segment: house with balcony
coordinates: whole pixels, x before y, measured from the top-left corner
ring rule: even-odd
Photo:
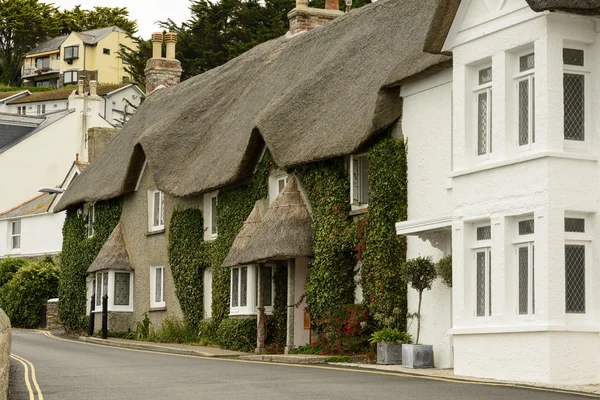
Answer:
[[[94,80],[103,83],[126,83],[130,81],[131,77],[125,70],[123,61],[118,55],[121,44],[134,49],[136,45],[131,39],[126,32],[116,26],[80,32],[75,32],[48,40],[26,54],[23,63],[22,72],[23,86],[48,86],[58,88],[72,84],[77,84],[79,79],[83,79],[87,82]]]

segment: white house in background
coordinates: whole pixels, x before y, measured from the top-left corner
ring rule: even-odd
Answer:
[[[61,194],[55,193],[43,193],[0,214],[0,259],[8,257],[40,257],[46,255],[56,255],[60,253],[62,248],[62,229],[67,212],[54,213],[54,207],[60,198]],[[70,183],[87,165],[77,160],[73,165],[59,188],[66,189]]]
[[[79,154],[82,162],[88,162],[89,128],[113,128],[116,122],[125,111],[131,113],[136,110],[126,104],[138,105],[144,93],[134,85],[100,86],[96,88],[93,83],[87,92],[81,87],[77,90],[60,90],[30,94],[0,105],[0,185],[0,211],[4,211],[37,195],[38,188],[59,183],[71,167],[75,154]]]
[[[72,109],[73,105],[69,103],[69,99],[77,90],[68,88],[49,91],[32,93],[28,91],[0,93],[0,113],[6,113],[33,116],[38,116],[64,110]],[[98,114],[114,126],[120,126],[129,116],[135,112],[135,108],[140,105],[145,93],[134,84],[113,84],[111,85],[101,85],[97,87],[97,94],[101,100]],[[3,94],[8,97],[3,99]]]
[[[455,374],[499,379],[564,384],[600,384],[600,245],[599,238],[600,156],[599,122],[594,111],[599,107],[600,20],[588,14],[600,14],[599,2],[516,0],[441,0],[440,12],[429,36],[428,51],[453,53],[453,69],[402,87],[404,104],[403,129],[409,141],[408,221],[397,224],[397,234],[408,235],[408,257],[431,256],[436,260],[450,253],[453,257],[453,289],[449,289],[438,282],[423,297],[422,343],[434,345],[436,367],[454,367]],[[409,312],[415,311],[417,296],[411,289],[409,296]]]

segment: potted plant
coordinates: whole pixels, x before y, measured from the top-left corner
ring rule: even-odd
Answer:
[[[406,332],[401,331],[396,328],[386,327],[373,333],[369,341],[377,344],[377,364],[392,365],[402,364],[402,348],[403,344],[412,343],[412,336]]]
[[[411,368],[429,368],[433,367],[433,346],[420,344],[421,313],[422,297],[424,290],[430,290],[433,283],[437,275],[436,267],[430,257],[420,257],[407,261],[404,265],[407,280],[419,295],[418,309],[416,314],[417,320],[417,335],[416,344],[408,344],[402,347],[403,354],[402,358],[403,362],[403,366]]]

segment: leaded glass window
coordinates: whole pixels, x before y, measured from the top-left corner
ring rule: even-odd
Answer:
[[[96,294],[95,298],[96,306],[100,307],[102,304],[102,274],[97,274],[96,277]]]
[[[585,265],[585,245],[565,245],[565,289],[566,313],[579,313],[581,314],[586,312]]]
[[[491,286],[492,282],[491,271],[491,252],[489,248],[477,249],[475,253],[476,265],[476,314],[478,317],[491,316],[492,312],[492,291]]]
[[[563,48],[563,62],[565,65],[580,66],[584,66],[584,51],[579,49],[575,49]]]
[[[533,53],[523,56],[521,56],[519,60],[519,68],[520,72],[524,72],[535,68],[535,55]]]
[[[492,87],[492,68],[488,67],[478,71],[478,82],[479,86],[476,91],[477,113],[477,155],[480,156],[490,154],[492,151]]]
[[[130,303],[130,281],[131,277],[130,273],[123,273],[115,272],[114,304],[119,305],[128,306]]]
[[[519,222],[519,235],[525,235],[534,234],[534,221],[535,220],[531,219],[530,220],[526,220],[522,221]]]
[[[529,300],[529,247],[520,247],[518,251],[519,267],[519,314],[524,315],[528,314]]]
[[[492,82],[492,67],[488,67],[479,71],[479,85],[483,85]]]
[[[232,276],[231,280],[232,284],[231,307],[238,307],[239,305],[239,268],[232,268]]]
[[[243,266],[240,270],[240,306],[244,307],[247,306],[248,278],[248,268]]]
[[[585,76],[581,74],[569,73],[564,73],[564,137],[566,140],[585,141]]]
[[[478,227],[477,230],[477,239],[478,241],[485,240],[490,240],[491,238],[491,226],[487,225],[489,226]]]
[[[583,218],[565,218],[564,221],[565,228],[565,232],[578,233],[585,233],[585,219]]]
[[[211,233],[212,235],[216,235],[218,233],[217,228],[217,196],[213,196],[212,198],[211,196]]]

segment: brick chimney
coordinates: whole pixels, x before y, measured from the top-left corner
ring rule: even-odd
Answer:
[[[177,85],[180,81],[182,70],[180,61],[175,59],[175,53],[177,38],[175,33],[170,32],[165,35],[166,49],[166,57],[162,58],[162,52],[163,34],[159,32],[152,34],[152,40],[153,54],[151,59],[147,62],[145,70],[146,84],[146,94],[149,95],[160,86],[169,87]]]
[[[101,152],[105,146],[116,134],[117,130],[113,128],[105,128],[95,127],[88,130],[88,158],[87,162],[91,164],[98,156]]]
[[[306,32],[323,25],[344,14],[339,8],[338,0],[326,0],[325,9],[312,8],[308,6],[308,0],[296,0],[296,8],[291,11],[288,15],[290,26],[290,34],[294,35]]]

